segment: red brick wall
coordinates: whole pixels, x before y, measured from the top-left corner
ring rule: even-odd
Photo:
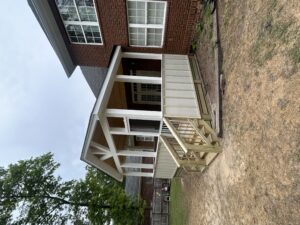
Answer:
[[[198,0],[167,0],[167,18],[164,44],[163,48],[146,48],[128,47],[127,15],[126,10],[126,0],[96,0],[96,4],[100,26],[104,43],[105,44],[101,46],[78,44],[71,44],[69,41],[65,31],[57,9],[54,0],[48,0],[51,6],[64,37],[68,48],[75,64],[87,66],[93,66],[108,67],[113,48],[115,45],[121,45],[125,51],[147,52],[160,53],[185,54],[189,53],[190,44],[193,32],[194,25],[197,15],[197,8]]]

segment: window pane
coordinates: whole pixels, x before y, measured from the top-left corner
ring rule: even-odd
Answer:
[[[148,10],[147,23],[150,24],[163,24],[164,18],[164,16],[165,4],[160,2],[148,2]]]
[[[71,42],[75,42],[84,43],[85,41],[83,33],[80,25],[68,25],[67,27],[66,25],[66,30],[71,41]]]
[[[154,46],[161,46],[162,44],[162,29],[158,29],[151,28],[147,29],[147,45]]]
[[[93,0],[76,0],[76,3],[79,14],[81,21],[90,21],[95,22],[97,21],[95,8],[93,2]]]
[[[73,0],[56,0],[56,4],[63,20],[64,21],[79,21],[79,20]]]
[[[101,41],[99,28],[96,26],[83,26],[84,33],[86,37],[87,41],[87,43],[102,43]]]
[[[130,28],[129,39],[130,39],[129,42],[130,40],[130,45],[134,45],[145,46],[145,29],[143,28]]]
[[[145,8],[145,2],[138,2],[128,1],[127,8],[128,6],[128,17],[129,23],[136,24],[146,24],[146,20],[145,15],[146,17]]]

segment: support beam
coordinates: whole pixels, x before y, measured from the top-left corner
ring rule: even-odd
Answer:
[[[154,165],[152,164],[136,163],[125,163],[121,164],[121,167],[126,168],[132,168],[147,169],[154,169]]]
[[[105,153],[110,153],[109,148],[106,147],[93,141],[92,140],[90,146],[94,147],[96,149],[100,152]]]
[[[110,134],[119,135],[130,135],[139,136],[143,136],[158,137],[159,135],[159,133],[157,132],[150,132],[134,131],[129,131],[129,132],[124,128],[110,128],[109,130]]]
[[[145,59],[162,60],[162,54],[149,53],[145,53],[129,52],[123,52],[122,55],[123,58],[130,58]]]
[[[194,145],[188,144],[186,145],[188,149],[194,151],[192,152],[197,152],[202,153],[200,152],[213,153],[220,153],[222,152],[222,148],[220,146],[216,146],[200,145]]]
[[[116,167],[119,172],[119,173],[123,174],[123,169],[122,169],[120,161],[117,155],[117,151],[116,146],[114,142],[113,138],[109,131],[110,130],[109,125],[107,118],[103,117],[105,118],[101,118],[100,123],[102,127],[104,135],[108,144],[110,150],[115,163]]]
[[[120,82],[134,83],[149,84],[161,84],[162,82],[162,78],[160,77],[141,76],[126,75],[117,75],[115,81]]]
[[[156,157],[156,152],[140,151],[123,150],[122,150],[117,152],[118,156],[127,156],[142,157]]]
[[[195,122],[196,121],[194,121],[190,119],[188,119],[189,122],[194,129],[196,133],[200,136],[201,136],[202,140],[208,145],[211,145],[211,141],[205,136],[204,132],[201,132],[203,131],[199,129]]]
[[[102,116],[102,114],[104,110],[105,110],[110,97],[114,82],[116,74],[120,65],[122,57],[121,46],[117,46],[112,59],[110,63],[109,70],[108,70],[106,78],[103,84],[99,95],[95,104],[93,114],[98,114],[100,119]]]
[[[130,176],[145,177],[153,177],[154,175],[154,173],[150,172],[125,172],[124,175],[126,176]]]
[[[137,110],[118,109],[106,109],[105,116],[108,117],[127,117],[128,119],[147,120],[161,121],[163,116],[161,111],[155,111]]]

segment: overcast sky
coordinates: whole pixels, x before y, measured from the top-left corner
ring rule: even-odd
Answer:
[[[37,156],[50,151],[54,153],[55,160],[62,164],[58,173],[65,179],[83,177],[85,169],[85,164],[79,160],[90,112],[95,99],[79,69],[68,79],[56,55],[26,1],[2,1],[0,19],[1,23],[0,48],[0,166],[6,166],[19,160]]]

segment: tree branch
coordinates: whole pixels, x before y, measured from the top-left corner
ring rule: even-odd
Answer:
[[[56,196],[52,196],[47,194],[45,195],[36,195],[38,196],[30,195],[12,195],[4,197],[7,199],[12,198],[18,199],[35,198],[39,198],[50,199],[55,200],[60,202],[60,204],[72,205],[77,206],[88,207],[90,204],[86,202],[72,202]],[[112,207],[108,205],[101,205],[95,204],[93,205],[102,208],[110,209]]]

